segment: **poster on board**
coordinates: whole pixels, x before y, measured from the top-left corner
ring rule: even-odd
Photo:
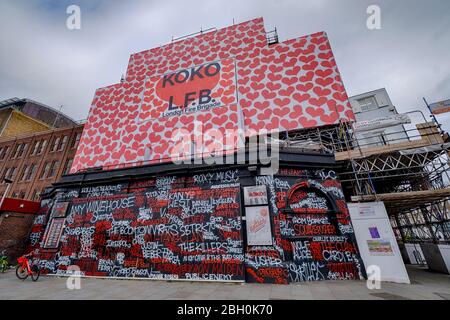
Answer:
[[[52,209],[51,218],[58,218],[65,217],[69,203],[70,202],[59,202],[55,203]]]
[[[44,247],[46,249],[57,249],[59,245],[60,240],[66,219],[64,218],[59,218],[57,219],[52,219],[51,223],[46,235]]]
[[[381,239],[377,240],[367,240],[367,243],[370,255],[374,256],[381,255],[394,255],[393,249],[390,241],[388,240]]]
[[[248,245],[272,245],[272,236],[270,219],[269,208],[268,206],[263,206],[259,207],[247,207],[246,210],[247,240]]]
[[[244,201],[246,206],[259,205],[267,205],[268,203],[267,191],[266,186],[262,185],[263,186],[257,186],[245,187],[244,190]]]

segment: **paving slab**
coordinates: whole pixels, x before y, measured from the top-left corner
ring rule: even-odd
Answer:
[[[28,279],[23,281],[17,279],[13,270],[0,275],[0,299],[13,300],[25,299],[36,300],[71,300],[90,299],[94,300],[107,299],[129,299],[136,300],[143,299],[150,300],[161,299],[194,300],[207,300],[211,299],[226,300],[230,299],[241,300],[253,299],[260,300],[333,300],[348,299],[357,300],[361,299],[382,300],[429,300],[450,300],[450,275],[429,272],[426,268],[408,265],[407,269],[412,281],[412,285],[382,282],[380,290],[368,290],[365,281],[329,281],[309,282],[286,285],[262,284],[236,284],[162,281],[97,279],[91,278],[81,279],[81,290],[69,290],[66,286],[67,278],[49,277],[42,277],[35,283]]]

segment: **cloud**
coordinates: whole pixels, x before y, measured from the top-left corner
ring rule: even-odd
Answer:
[[[168,43],[174,37],[198,31],[202,28],[225,26],[260,16],[264,17],[267,31],[277,27],[281,39],[284,40],[319,31],[326,31],[330,38],[333,49],[349,95],[353,95],[385,86],[400,112],[418,108],[424,110],[423,95],[432,101],[450,98],[450,61],[447,56],[450,49],[450,21],[447,16],[450,11],[450,1],[444,0],[424,1],[414,0],[380,1],[366,0],[312,0],[308,1],[288,0],[171,1],[67,0],[39,0],[31,1],[0,1],[0,38],[2,45],[0,52],[0,99],[15,97],[27,97],[55,106],[64,105],[63,111],[75,118],[81,119],[86,117],[96,88],[118,82],[126,68],[130,54]],[[65,27],[66,17],[66,6],[77,3],[82,9],[82,30],[72,32]],[[366,8],[373,3],[380,5],[382,16],[382,29],[371,31],[366,28]]]

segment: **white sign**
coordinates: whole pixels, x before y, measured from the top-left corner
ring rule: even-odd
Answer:
[[[378,266],[380,270],[380,281],[387,281],[401,283],[410,283],[410,281],[388,216],[383,202],[369,202],[365,203],[347,203],[359,250],[368,274],[371,266]]]
[[[353,126],[354,131],[358,131],[359,132],[363,131],[367,131],[394,126],[402,124],[406,124],[411,123],[410,119],[407,115],[403,114],[396,115],[390,116],[375,119],[371,120],[355,122]]]
[[[247,207],[246,210],[247,240],[248,245],[272,245],[272,236],[270,219],[269,208],[268,206],[263,206],[259,207]]]
[[[370,204],[367,204],[361,203],[357,208],[360,217],[372,217],[376,215],[375,209],[373,205],[369,203]]]
[[[264,205],[268,204],[267,190],[265,185],[261,186],[244,187],[244,201],[246,206],[257,205]]]

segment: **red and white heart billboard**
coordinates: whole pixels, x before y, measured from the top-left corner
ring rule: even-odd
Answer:
[[[262,131],[288,131],[334,124],[355,119],[326,34],[322,32],[268,46],[263,20],[260,18],[131,55],[125,82],[97,90],[71,172],[94,167],[129,166],[138,165],[143,161],[170,161],[174,143],[172,135],[174,130],[183,129],[195,136],[210,130],[217,130],[225,134],[226,130],[244,130],[246,137]],[[236,141],[222,143],[223,150],[232,150],[238,147]],[[201,123],[200,133],[196,124]]]

